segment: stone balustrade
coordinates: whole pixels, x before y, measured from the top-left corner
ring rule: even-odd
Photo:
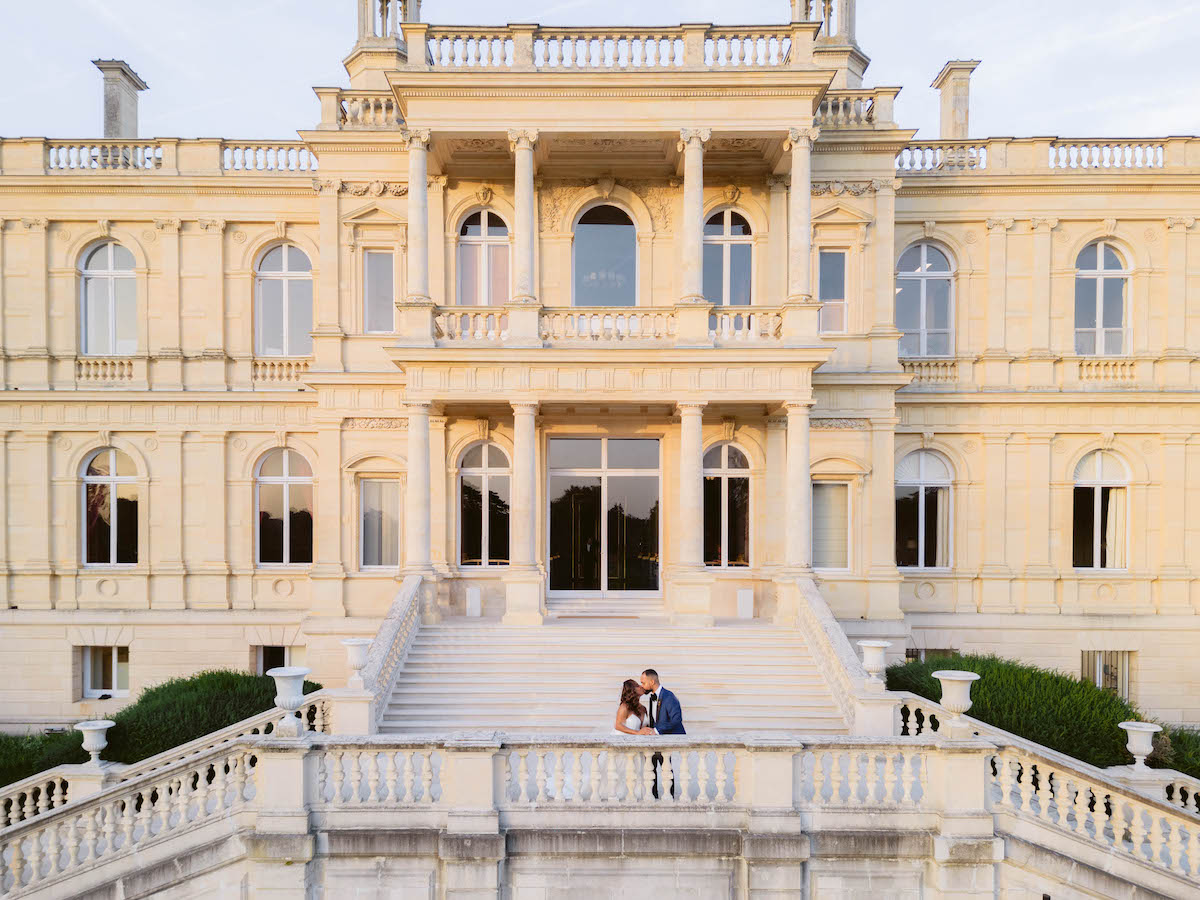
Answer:
[[[986,143],[963,141],[913,142],[899,152],[896,162],[897,170],[903,174],[934,173],[955,173],[983,171],[987,169],[988,149]]]
[[[905,372],[913,377],[911,386],[925,386],[952,385],[958,383],[958,361],[954,359],[905,359],[901,361]]]
[[[129,357],[104,358],[98,357],[78,357],[76,361],[76,377],[77,387],[84,389],[96,387],[129,387],[135,380],[135,364],[139,361]]]
[[[828,91],[821,100],[814,117],[814,124],[825,130],[894,128],[894,101],[900,90],[895,88],[874,88],[870,89]]]
[[[897,173],[904,175],[956,175],[1028,173],[1066,174],[1074,173],[1149,174],[1166,171],[1200,170],[1200,137],[1176,137],[1160,139],[1064,139],[1056,138],[997,138],[978,140],[919,141],[911,143],[901,150],[896,159]]]
[[[372,696],[371,720],[376,724],[381,720],[398,675],[402,669],[421,622],[422,580],[420,576],[410,575],[405,578],[393,599],[386,616],[367,651],[367,662],[361,673],[365,688]]]
[[[0,829],[35,817],[62,806],[67,802],[69,782],[64,774],[52,769],[8,785],[0,791]]]
[[[782,338],[783,322],[783,314],[777,309],[766,308],[762,309],[746,307],[738,310],[718,308],[710,315],[710,337],[718,344],[765,342],[777,342]]]
[[[301,386],[310,368],[311,360],[307,358],[264,357],[253,360],[252,376],[256,387],[286,386],[291,387]]]
[[[146,172],[161,169],[163,165],[163,148],[160,142],[105,140],[96,142],[62,141],[47,141],[45,145],[45,169],[51,174],[76,173]]]
[[[338,91],[336,97],[338,106],[337,121],[342,130],[377,130],[400,129],[404,122],[394,95],[386,91],[348,91]]]
[[[491,309],[483,309],[476,307],[448,307],[440,309],[434,320],[437,338],[452,343],[495,343],[503,341],[508,335],[508,317],[501,308]]]
[[[541,339],[553,343],[604,342],[663,342],[672,340],[676,333],[676,316],[672,308],[638,308],[614,307],[599,308],[545,309],[540,315],[539,328]]]
[[[1165,167],[1165,143],[1161,141],[1132,141],[1058,140],[1050,146],[1049,165],[1051,169],[1085,170],[1092,169],[1160,169]]]
[[[1081,386],[1111,388],[1136,386],[1138,362],[1134,359],[1098,357],[1095,358],[1079,358],[1076,363],[1078,380]]]
[[[244,141],[240,142],[223,142],[221,148],[221,162],[223,171],[227,173],[267,174],[300,174],[317,171],[318,167],[316,156],[301,142]]]

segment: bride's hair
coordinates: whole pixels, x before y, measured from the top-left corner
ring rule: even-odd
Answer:
[[[643,718],[644,712],[639,701],[638,684],[632,679],[628,679],[623,682],[619,703],[629,710],[631,714],[637,715],[639,719]]]

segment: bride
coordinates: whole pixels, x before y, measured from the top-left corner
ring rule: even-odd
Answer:
[[[654,730],[643,726],[647,711],[639,702],[640,698],[645,692],[637,681],[633,679],[627,679],[622,686],[618,707],[614,724],[614,734],[627,734],[631,735],[654,734]]]

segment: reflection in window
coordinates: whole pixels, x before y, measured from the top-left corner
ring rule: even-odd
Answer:
[[[83,478],[83,533],[86,565],[136,564],[138,560],[138,487],[136,483],[136,470],[130,456],[110,448],[95,452],[85,464]]]
[[[129,695],[129,648],[125,646],[88,646],[82,648],[83,697],[89,699],[95,699]]]
[[[574,306],[636,306],[636,230],[630,217],[621,209],[606,205],[591,208],[579,218],[574,231]]]
[[[305,459],[295,451],[281,448],[270,451],[260,462],[256,482],[258,564],[263,565],[311,564],[313,557],[313,481],[311,468]]]
[[[704,565],[715,567],[749,567],[750,469],[748,459],[742,451],[732,444],[722,443],[708,449],[703,458]]]
[[[394,288],[394,254],[390,251],[369,250],[363,253],[364,263],[364,331],[368,332],[385,333],[394,331],[395,293]]]
[[[265,253],[259,263],[256,274],[256,353],[261,356],[310,356],[312,351],[313,293],[310,261],[304,252],[292,245],[279,245]]]
[[[751,304],[752,284],[752,232],[747,220],[739,213],[727,209],[711,215],[703,228],[703,289],[705,299],[714,304],[726,306],[745,306]]]
[[[83,353],[90,355],[128,355],[137,351],[137,312],[134,258],[129,250],[116,242],[108,241],[88,250],[81,267],[81,316]]]
[[[458,242],[458,304],[470,306],[498,306],[508,302],[510,281],[509,268],[509,233],[507,225],[495,212],[483,210],[467,216],[460,228]]]
[[[899,349],[900,357],[942,357],[952,355],[952,324],[953,270],[950,260],[940,249],[929,243],[921,243],[909,247],[900,258],[896,278],[895,324],[902,333]]]
[[[510,502],[511,470],[508,457],[500,447],[491,443],[471,446],[463,455],[460,464],[460,564],[464,566],[483,566],[508,565],[510,560]]]
[[[1128,479],[1124,464],[1116,455],[1105,451],[1095,451],[1084,457],[1077,466],[1074,475],[1073,508],[1073,566],[1077,568],[1108,569],[1124,569],[1126,565]]]
[[[849,568],[848,539],[848,508],[849,486],[843,483],[816,482],[812,485],[813,553],[813,566],[819,569],[844,570]]]
[[[1125,353],[1126,300],[1130,276],[1122,256],[1110,243],[1099,241],[1085,247],[1078,256],[1075,286],[1075,346],[1077,355],[1119,355]]]
[[[950,566],[951,516],[951,474],[949,466],[941,456],[930,451],[922,450],[908,455],[897,467],[895,482],[896,510],[896,565],[903,568],[944,568]]]
[[[838,333],[846,331],[847,310],[846,295],[846,265],[847,255],[845,251],[829,250],[820,250],[819,255],[819,273],[818,298],[821,303],[819,328],[822,333]]]
[[[361,566],[366,567],[397,567],[399,563],[399,482],[395,479],[364,479],[360,482],[361,514],[360,536],[361,548]]]

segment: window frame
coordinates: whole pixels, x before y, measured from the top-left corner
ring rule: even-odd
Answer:
[[[810,530],[810,538],[812,545],[810,552],[814,571],[843,574],[853,571],[855,565],[852,536],[853,532],[853,492],[854,482],[845,478],[822,478],[812,478],[812,488],[814,492],[817,487],[822,485],[844,487],[846,491],[846,532],[845,536],[846,554],[846,566],[838,568],[818,566],[816,562],[816,549],[815,545],[816,535],[815,504],[811,506],[812,518]]]
[[[490,477],[508,477],[509,497],[512,497],[513,477],[511,456],[497,441],[474,441],[459,454],[459,464],[456,471],[456,501],[457,505],[456,552],[455,559],[457,568],[469,571],[493,569],[508,569],[511,564],[512,546],[512,523],[513,517],[510,498],[509,528],[510,547],[508,562],[492,562],[489,557],[490,519],[488,504]],[[463,512],[463,476],[481,477],[482,481],[481,524],[481,561],[477,563],[463,563],[463,527],[465,523]],[[468,467],[461,464],[467,454],[477,447],[482,449],[481,458],[483,465],[479,467]],[[492,467],[489,462],[490,447],[496,447],[506,460],[507,467]]]
[[[311,257],[298,245],[292,242],[279,242],[264,248],[259,254],[253,271],[254,285],[254,352],[256,357],[267,359],[303,359],[312,357],[311,339],[316,305],[315,284]],[[263,283],[266,279],[281,281],[282,327],[281,343],[283,347],[283,353],[266,352],[263,343]],[[292,282],[309,281],[311,297],[309,323],[310,349],[307,353],[292,353],[291,317],[290,313]],[[283,248],[281,272],[262,272],[261,267],[268,254],[278,248]],[[290,249],[294,249],[305,257],[309,266],[308,271],[290,272]]]
[[[84,569],[133,569],[138,566],[142,556],[142,501],[141,480],[133,457],[112,446],[97,449],[87,454],[80,469],[79,481],[80,519],[80,559]],[[87,487],[93,484],[108,484],[111,508],[109,562],[88,562]],[[138,558],[131,562],[117,562],[118,521],[117,487],[124,484],[132,484],[139,487],[138,497],[136,554]],[[106,453],[110,454],[110,475],[100,476],[87,475],[87,470],[95,459]],[[134,468],[136,474],[129,476],[117,476],[117,454],[124,456]]]
[[[263,454],[256,465],[254,476],[254,557],[256,569],[301,569],[312,566],[315,560],[317,539],[316,514],[315,475],[291,476],[290,471],[290,454],[295,453],[302,458],[313,472],[312,467],[307,458],[297,450],[285,447],[272,449]],[[284,562],[263,562],[261,558],[261,488],[263,484],[281,484],[283,488],[283,531],[282,542]],[[312,507],[310,511],[314,524],[312,538],[311,554],[314,560],[306,562],[292,562],[289,558],[291,554],[291,534],[290,493],[292,484],[305,484],[312,488]],[[283,452],[283,474],[279,476],[263,476],[260,471],[267,459],[275,452]]]
[[[398,296],[397,275],[397,255],[393,247],[381,245],[371,245],[362,247],[361,257],[362,299],[361,313],[362,317],[362,333],[374,335],[394,334],[396,330],[396,301]],[[369,269],[368,258],[374,254],[386,255],[391,258],[391,277],[388,289],[391,297],[390,307],[391,325],[386,329],[373,329],[369,327],[369,302],[372,285]]]
[[[278,646],[284,651],[284,659],[283,666],[292,666],[293,648],[289,645],[255,645],[256,663],[256,674],[260,676],[265,676],[269,670],[266,667],[264,661],[264,650],[269,646]]]
[[[850,265],[850,249],[842,246],[821,246],[815,248],[816,259],[817,285],[816,299],[820,306],[818,314],[818,333],[824,335],[843,335],[849,333],[848,304]],[[836,254],[842,257],[843,296],[839,299],[822,299],[823,285],[821,260],[824,254]],[[842,327],[838,329],[827,329],[824,324],[824,311],[826,306],[841,308]]]
[[[641,272],[641,248],[640,241],[641,233],[639,229],[637,219],[631,211],[623,205],[609,198],[596,200],[583,206],[575,215],[571,229],[571,266],[570,273],[571,293],[570,297],[571,309],[588,310],[613,309],[635,309],[641,306],[640,276]],[[633,243],[634,247],[632,280],[633,288],[633,303],[628,306],[585,306],[579,304],[576,292],[577,272],[578,229],[581,218],[592,210],[608,206],[620,211],[627,217],[633,230]]]
[[[460,219],[455,232],[455,305],[467,308],[488,308],[506,305],[512,300],[514,275],[512,261],[513,231],[507,220],[491,207],[481,207],[470,211]],[[476,299],[488,302],[464,303],[463,298],[463,276],[464,268],[462,260],[464,246],[481,247],[477,278]],[[491,275],[492,258],[491,247],[504,246],[507,260],[507,297],[498,302],[491,295]],[[467,220],[477,214],[481,216],[480,228],[486,233],[478,236],[462,236],[461,231]],[[505,226],[505,235],[491,236],[487,219],[493,215]]]
[[[1128,465],[1118,454],[1101,449],[1094,449],[1081,456],[1072,472],[1071,564],[1074,571],[1080,573],[1128,572],[1131,547],[1131,503],[1132,495]],[[1094,564],[1101,559],[1102,521],[1103,498],[1102,491],[1104,487],[1124,490],[1126,504],[1123,541],[1123,554],[1125,566],[1075,566],[1074,553],[1074,491],[1079,488],[1090,489],[1092,494],[1092,558]],[[1092,456],[1096,457],[1098,477],[1091,479],[1080,479],[1077,474],[1080,467]],[[1104,473],[1103,460],[1109,456],[1119,464],[1120,478],[1107,478]]]
[[[129,679],[130,660],[129,645],[113,645],[85,645],[81,647],[81,695],[83,699],[99,699],[105,696],[114,698],[130,696]],[[112,651],[110,675],[113,687],[109,689],[91,687],[92,655],[95,650]],[[120,650],[125,650],[126,679],[127,683],[124,689],[119,687]]]
[[[898,461],[897,468],[912,455],[917,455],[920,461],[917,481],[902,480],[894,477],[894,488],[905,487],[918,487],[918,560],[924,560],[927,513],[925,492],[927,488],[947,487],[947,506],[948,510],[947,533],[947,563],[942,566],[927,566],[920,562],[915,566],[901,566],[897,561],[897,568],[902,572],[951,572],[955,564],[955,490],[954,485],[955,471],[949,460],[942,455],[926,448],[921,448],[908,453]],[[925,460],[931,455],[940,460],[948,471],[949,477],[945,481],[925,479]]]
[[[718,441],[703,450],[702,459],[715,449],[721,449],[721,465],[715,468],[702,465],[702,479],[720,478],[721,513],[720,511],[722,559],[719,565],[704,564],[705,569],[738,572],[750,570],[754,564],[754,524],[755,496],[752,459],[743,447],[732,441]],[[743,566],[729,561],[729,482],[730,478],[744,478],[747,482],[747,533],[746,537],[747,561]],[[731,447],[741,453],[747,461],[747,469],[731,468],[728,463],[728,451]],[[702,522],[706,521],[702,502]]]
[[[1131,700],[1132,670],[1134,659],[1134,651],[1126,650],[1095,650],[1081,649],[1081,679],[1103,690],[1110,690],[1103,685],[1104,677],[1103,668],[1106,654],[1117,654],[1117,682],[1116,695],[1127,701]],[[1090,672],[1084,673],[1084,667],[1090,654],[1094,654],[1094,666]]]
[[[1088,359],[1097,358],[1119,359],[1130,357],[1132,350],[1132,314],[1133,271],[1128,262],[1130,254],[1116,242],[1102,238],[1090,242],[1080,249],[1075,259],[1072,297],[1073,339],[1072,350],[1077,357]],[[1122,323],[1119,329],[1107,328],[1103,325],[1103,294],[1105,281],[1123,281],[1124,287],[1122,295]],[[1077,296],[1078,284],[1081,278],[1094,282],[1095,290],[1092,297],[1096,325],[1091,328],[1080,328],[1078,324]],[[1101,349],[1105,344],[1105,334],[1119,330],[1122,351],[1114,354]],[[1081,269],[1080,258],[1091,246],[1096,248],[1096,268],[1091,270]],[[1122,264],[1120,270],[1104,269],[1104,251],[1111,248]],[[1090,333],[1094,341],[1095,352],[1090,353],[1079,353],[1079,335]]]
[[[364,475],[357,478],[358,518],[358,560],[359,570],[373,573],[395,571],[403,566],[403,491],[400,477],[381,474],[379,475]],[[381,564],[368,564],[365,560],[365,523],[366,505],[364,499],[364,487],[369,482],[376,482],[393,485],[396,491],[397,509],[398,517],[397,524],[396,565]]]
[[[754,250],[756,236],[749,217],[740,209],[730,206],[722,206],[712,210],[705,215],[702,227],[702,245],[719,246],[722,251],[722,296],[718,298],[704,297],[705,301],[723,309],[732,310],[748,309],[753,306],[755,301],[756,257]],[[731,274],[732,246],[743,245],[749,247],[749,290],[747,304],[731,305]],[[732,224],[731,219],[734,214],[742,218],[750,230],[749,235],[735,235],[731,233]],[[703,232],[715,215],[721,215],[723,231],[722,235],[710,235]],[[701,259],[702,273],[701,283],[703,287],[703,246]]]
[[[113,239],[106,239],[88,245],[78,257],[77,270],[79,276],[78,299],[79,331],[79,345],[83,356],[101,358],[137,356],[139,348],[138,276],[136,258],[128,247]],[[88,339],[89,325],[87,296],[89,282],[102,281],[107,282],[109,295],[109,313],[107,327],[109,349],[106,353],[92,348]],[[118,320],[117,305],[117,282],[126,280],[133,284],[134,316],[133,328],[135,336],[132,348],[127,351],[117,351]],[[107,249],[108,265],[103,269],[88,269],[87,263],[94,253],[102,248]],[[117,269],[114,262],[115,247],[120,247],[133,257],[133,263],[129,269]]]
[[[945,246],[929,240],[920,240],[906,246],[897,259],[895,278],[898,283],[902,279],[916,281],[919,285],[919,324],[916,332],[920,345],[918,355],[899,354],[901,359],[954,359],[956,354],[956,291],[958,270],[955,257]],[[928,298],[929,282],[937,280],[949,282],[948,303],[948,324],[946,328],[931,329],[928,324]],[[900,261],[913,248],[921,248],[921,267],[915,272],[900,272]],[[929,247],[935,249],[946,258],[949,268],[946,272],[927,271]],[[947,335],[947,352],[943,354],[932,354],[927,350],[930,334],[943,334]],[[905,334],[915,333],[901,328],[897,322],[895,299],[893,305],[893,324],[901,333],[901,342]],[[898,301],[899,293],[898,287],[895,294]]]

